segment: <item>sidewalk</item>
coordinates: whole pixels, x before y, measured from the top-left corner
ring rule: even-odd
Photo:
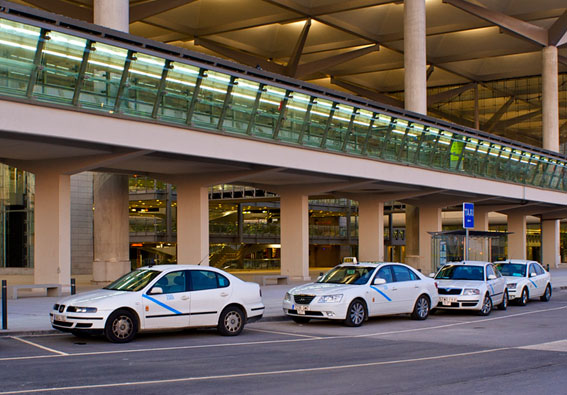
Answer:
[[[16,300],[8,299],[8,329],[4,330],[0,329],[0,336],[8,336],[36,334],[57,333],[51,326],[49,318],[49,313],[53,304],[60,298],[54,297],[37,297],[29,296],[20,298]],[[270,285],[261,287],[262,291],[263,299],[266,308],[262,321],[271,321],[286,320],[282,310],[282,301],[286,291],[294,286],[294,284],[287,285]],[[553,291],[567,290],[567,268],[551,270]],[[78,284],[77,289],[78,293],[97,288],[90,285],[82,285]]]

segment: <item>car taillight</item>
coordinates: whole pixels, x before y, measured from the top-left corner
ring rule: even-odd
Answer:
[[[436,282],[434,282],[436,288],[438,289],[438,283]]]

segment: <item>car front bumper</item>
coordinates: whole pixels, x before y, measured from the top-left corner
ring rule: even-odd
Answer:
[[[439,301],[436,307],[438,309],[453,309],[480,310],[482,307],[482,299],[478,296],[474,296],[452,295],[448,296],[444,295],[439,295]]]
[[[317,303],[314,301],[309,304],[300,304],[284,301],[283,306],[283,310],[286,315],[291,316],[302,317],[316,319],[345,320],[348,306],[344,303]]]
[[[104,317],[99,314],[92,314],[70,313],[61,313],[55,310],[50,313],[50,320],[53,328],[56,329],[67,332],[72,331],[102,331],[104,328],[106,317]]]

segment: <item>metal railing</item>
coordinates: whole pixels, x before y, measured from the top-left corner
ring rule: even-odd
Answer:
[[[528,145],[441,121],[314,85],[200,54],[6,2],[0,1],[0,95],[54,105],[70,107],[112,116],[118,115],[256,139],[395,163],[562,191],[567,191],[566,157]]]

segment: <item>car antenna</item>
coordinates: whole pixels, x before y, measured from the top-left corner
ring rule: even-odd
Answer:
[[[198,266],[200,266],[202,262],[206,259],[210,259],[211,258],[213,254],[208,254],[210,255],[207,255],[201,259],[197,265]]]

